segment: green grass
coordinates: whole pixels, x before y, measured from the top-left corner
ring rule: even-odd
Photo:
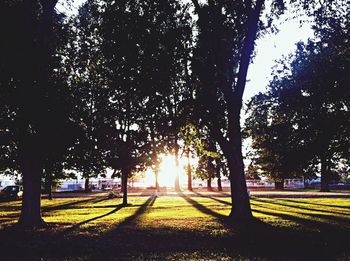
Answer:
[[[230,211],[230,198],[222,194],[200,192],[196,194],[183,194],[157,197],[132,195],[129,199],[130,206],[121,208],[121,199],[108,199],[104,196],[99,195],[88,198],[68,198],[42,201],[44,219],[50,226],[32,231],[22,231],[13,226],[19,218],[20,202],[0,202],[0,260],[12,259],[17,260],[29,259],[48,260],[154,260],[158,259],[165,260],[261,260],[266,259],[281,260],[310,259],[321,260],[350,260],[349,242],[350,236],[350,200],[337,198],[251,198],[251,204],[256,221],[247,223],[233,223],[227,217]]]

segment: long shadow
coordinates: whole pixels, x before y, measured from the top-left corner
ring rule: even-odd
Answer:
[[[88,223],[105,217],[117,212],[118,211],[124,207],[124,205],[122,204],[118,204],[116,208],[111,211],[110,211],[106,213],[84,221],[78,223],[63,231],[63,234],[66,234],[82,226],[83,225]]]
[[[347,206],[331,205],[327,204],[323,204],[312,202],[306,202],[293,199],[289,199],[289,201],[297,203],[306,204],[319,206],[324,207],[330,207],[341,208],[345,209],[350,210],[350,206],[349,207]],[[349,203],[350,205],[350,200],[349,199]]]
[[[332,212],[325,211],[313,209],[302,207],[294,206],[286,204],[279,203],[274,201],[268,201],[260,199],[255,199],[255,201],[266,203],[279,206],[294,208],[295,209],[317,211],[324,213],[328,213],[328,214],[324,214],[306,213],[298,213],[300,214],[312,217],[321,218],[322,218],[326,219],[330,221],[343,222],[350,222],[350,219],[342,217],[330,215],[329,214],[329,213],[332,213]],[[269,209],[276,210],[278,209],[269,208],[268,206],[264,205],[260,205],[260,207],[268,208]],[[334,212],[334,213],[338,213],[336,212]],[[342,213],[343,215],[345,214],[343,213]]]
[[[287,214],[278,212],[277,214],[276,209],[267,207],[268,206],[262,206],[254,203],[250,203],[254,206],[261,208],[265,208],[265,210],[258,209],[254,209],[251,211],[271,216],[273,216],[285,219],[306,226],[310,228],[315,228],[319,229],[321,228],[328,231],[335,231],[340,232],[341,230],[340,228],[333,224],[329,224],[329,223],[317,220],[295,216],[291,214]],[[266,211],[267,208],[273,212]],[[321,217],[316,215],[316,217],[323,218]],[[312,214],[308,216],[312,217]]]
[[[151,196],[144,204],[140,205],[132,205],[135,206],[140,206],[138,210],[131,216],[127,218],[118,225],[118,227],[125,224],[130,223],[136,219],[142,214],[146,211],[147,207],[152,206],[154,203],[157,197]],[[87,220],[80,222],[65,230],[64,232],[67,233],[83,225],[96,220],[100,219],[117,212],[118,211],[124,207],[127,207],[122,204],[120,204],[114,209],[106,213]]]
[[[95,204],[109,199],[108,197],[92,197],[94,198],[90,198],[81,200],[76,200],[72,202],[56,205],[45,207],[42,208],[42,212],[47,212],[57,210],[66,209],[71,207],[72,206],[78,205],[78,204],[91,202]],[[21,205],[15,206],[8,206],[4,205],[6,206],[0,206],[0,210],[16,210],[21,209]]]
[[[125,220],[118,224],[117,229],[129,224],[133,222],[139,218],[140,216],[146,212],[148,207],[153,206],[154,202],[155,202],[157,197],[153,196],[150,196],[144,204],[142,204],[134,214],[126,218]]]
[[[46,207],[42,209],[42,212],[46,212],[58,210],[62,210],[70,208],[72,206],[78,205],[79,204],[91,202],[96,203],[106,200],[108,200],[107,196],[100,199],[101,198],[97,198],[93,197],[95,198],[90,198],[82,200],[75,201],[63,204]]]
[[[283,205],[284,206],[296,208],[307,210],[315,211],[319,212],[328,213],[333,213],[337,214],[342,215],[350,214],[350,213],[339,212],[334,210],[335,209],[329,210],[327,210],[321,209],[315,206],[313,209],[312,207],[298,206],[292,204],[297,202],[290,202],[290,200],[280,199],[279,198],[277,202],[275,201],[274,203]],[[333,208],[336,208],[336,206],[333,206]],[[261,199],[260,201],[262,201]]]
[[[334,230],[336,228],[332,225],[321,221],[311,220],[306,218],[302,218],[291,215],[280,213],[275,213],[276,209],[268,207],[264,205],[259,205],[251,202],[252,205],[262,208],[266,208],[271,210],[275,212],[270,212],[256,209],[252,209],[253,212],[274,216],[296,222],[297,223],[313,227],[322,227],[328,230]],[[185,196],[184,198],[190,203],[198,209],[204,213],[217,217],[217,213],[210,210],[197,202],[196,201]],[[327,215],[320,215],[308,213],[301,213],[311,217],[315,217],[322,218],[339,222],[339,221],[344,222],[349,222],[349,219],[344,218],[340,217],[336,217]],[[254,222],[254,227],[258,227],[266,232],[268,231],[272,233],[279,231],[288,231],[288,228],[284,229],[284,228],[276,230],[267,224],[263,222]],[[223,203],[221,204],[231,205],[230,203],[222,200],[201,194],[197,192],[193,192],[202,197],[206,197],[218,202]],[[260,201],[265,203],[269,203],[281,206],[286,206],[275,202],[266,201],[261,199],[254,198],[255,201]],[[227,222],[228,218],[223,219],[223,221],[231,226],[232,226],[232,222]],[[294,206],[290,207],[299,208]]]
[[[232,206],[233,205],[229,202],[222,200],[216,198],[208,195],[204,195],[198,192],[193,191],[193,193],[199,195],[201,197],[205,197],[218,202],[226,205]]]
[[[187,196],[183,193],[181,192],[176,193],[189,203],[194,207],[199,210],[199,211],[203,213],[214,217],[220,220],[221,221],[227,221],[227,216],[225,216],[214,211],[204,206],[198,202]]]

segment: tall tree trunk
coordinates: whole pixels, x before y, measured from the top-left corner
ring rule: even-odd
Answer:
[[[180,187],[179,174],[179,147],[177,139],[177,135],[175,135],[174,143],[175,147],[175,156],[176,170],[175,181],[174,188],[176,192],[177,192],[181,191]]]
[[[86,193],[90,192],[89,184],[90,180],[89,182],[89,177],[85,178],[85,185],[84,190]]]
[[[322,156],[321,159],[321,186],[320,191],[323,192],[328,192],[330,191],[329,186],[329,172],[327,164],[327,160],[325,156]]]
[[[190,148],[188,148],[187,151],[187,161],[188,159],[187,165],[187,169],[188,185],[188,190],[191,191],[193,190],[192,185],[192,172],[190,160]]]
[[[49,84],[50,64],[53,52],[51,45],[52,24],[55,7],[57,0],[43,1],[39,3],[32,1],[23,1],[23,6],[19,6],[25,10],[23,17],[23,28],[26,28],[23,39],[23,47],[26,51],[22,64],[26,67],[22,76],[21,93],[19,100],[20,107],[19,111],[20,125],[20,131],[23,139],[20,143],[20,155],[21,153],[20,166],[23,177],[23,195],[21,212],[18,224],[31,228],[42,225],[44,222],[41,216],[41,179],[43,175],[44,164],[45,138],[50,135],[44,131],[46,123],[43,116],[46,106],[44,101],[47,88]],[[30,128],[36,130],[37,133],[35,138],[27,132]],[[40,4],[41,14],[38,16],[33,15],[39,10],[35,10]]]
[[[218,189],[218,191],[223,191],[222,186],[221,180],[221,176],[219,172],[217,179]]]
[[[128,178],[130,175],[130,170],[128,169],[123,169],[122,172],[122,184],[123,200],[122,205],[125,206],[127,206],[128,202],[127,194],[128,192]]]
[[[215,161],[216,165],[216,173],[217,181],[218,191],[222,191],[221,175],[221,164],[220,159],[216,159]]]
[[[209,176],[207,180],[207,191],[212,191],[212,184],[211,186],[212,177],[211,176],[213,175],[209,174]]]
[[[122,173],[121,178],[121,183],[120,192],[123,193],[124,191],[123,186],[123,182],[124,176]]]
[[[35,157],[36,153],[33,154],[29,153],[24,153],[23,157],[21,160],[21,169],[23,177],[23,185],[24,191],[22,201],[22,207],[19,222],[20,225],[26,227],[35,227],[43,225],[44,222],[41,216],[41,178],[43,174],[43,160],[39,156]]]
[[[223,150],[225,150],[228,163],[230,174],[232,206],[230,215],[233,219],[244,220],[251,219],[252,216],[250,204],[246,183],[244,171],[244,165],[242,153],[242,145],[240,121],[240,116],[242,105],[243,94],[245,89],[248,70],[252,54],[254,50],[254,45],[257,33],[260,14],[265,1],[263,0],[257,0],[254,7],[251,7],[247,22],[247,30],[242,49],[240,58],[238,75],[234,90],[232,93],[232,84],[224,86],[224,96],[228,103],[228,122],[229,130],[228,135],[229,139],[228,144],[225,144]]]
[[[234,121],[233,130],[229,133],[231,134],[230,139],[230,149],[226,149],[226,154],[228,154],[228,166],[230,173],[231,197],[232,202],[232,206],[230,214],[230,218],[231,217],[238,220],[246,220],[251,218],[252,216],[249,197],[247,189],[245,176],[244,169],[244,165],[242,151],[242,145],[240,125],[240,120],[239,115]]]

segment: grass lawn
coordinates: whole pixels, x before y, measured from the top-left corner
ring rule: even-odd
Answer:
[[[252,197],[251,203],[256,222],[234,224],[227,217],[230,211],[230,198],[223,194],[198,192],[192,194],[182,193],[154,197],[145,193],[134,194],[129,197],[130,206],[121,208],[121,199],[107,199],[105,195],[99,194],[88,197],[62,198],[42,201],[44,219],[50,226],[33,231],[20,231],[13,225],[17,221],[20,209],[20,202],[0,202],[0,260],[151,260],[159,259],[174,260],[259,260],[263,259],[282,260],[350,260],[350,198],[264,198]]]

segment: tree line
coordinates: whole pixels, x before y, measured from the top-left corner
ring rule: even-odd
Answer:
[[[127,206],[127,180],[133,172],[150,167],[158,177],[160,160],[158,155],[167,152],[174,153],[178,167],[180,152],[184,151],[187,156],[196,153],[201,156],[202,170],[217,169],[227,170],[231,185],[232,210],[229,216],[233,219],[250,219],[252,215],[246,186],[242,150],[242,134],[240,118],[244,90],[256,38],[269,31],[275,19],[287,9],[285,1],[277,0],[268,3],[263,0],[231,1],[217,0],[182,2],[173,0],[155,1],[108,1],[88,0],[79,9],[79,13],[73,17],[67,17],[56,10],[57,0],[5,0],[0,3],[1,56],[0,65],[0,169],[20,172],[23,177],[24,193],[19,223],[25,226],[36,226],[42,224],[40,205],[41,180],[43,176],[49,181],[64,176],[64,168],[79,171],[87,181],[91,177],[104,173],[106,168],[114,169],[113,175],[122,177],[123,204]],[[328,13],[339,13],[332,0],[319,5],[318,1],[291,0],[289,8],[303,9],[315,18],[315,23],[322,28],[329,26],[326,19]],[[178,175],[174,187],[179,190]],[[187,171],[190,181],[191,169],[188,165]],[[345,1],[338,1],[341,6],[345,8]],[[268,19],[263,19],[263,14],[267,15]],[[68,6],[70,1],[62,2]]]
[[[274,68],[273,77],[266,92],[254,96],[248,104],[248,117],[245,125],[247,137],[251,137],[253,150],[251,157],[259,172],[274,180],[282,185],[285,178],[301,177],[308,178],[314,178],[316,173],[320,173],[321,179],[321,191],[329,191],[329,182],[342,176],[349,176],[349,163],[350,142],[349,138],[350,124],[350,114],[349,110],[350,94],[349,90],[350,48],[349,30],[350,26],[349,13],[349,5],[336,5],[332,8],[338,8],[336,12],[329,10],[322,10],[317,19],[318,25],[315,29],[315,37],[304,43],[298,43],[296,52],[277,62]]]

